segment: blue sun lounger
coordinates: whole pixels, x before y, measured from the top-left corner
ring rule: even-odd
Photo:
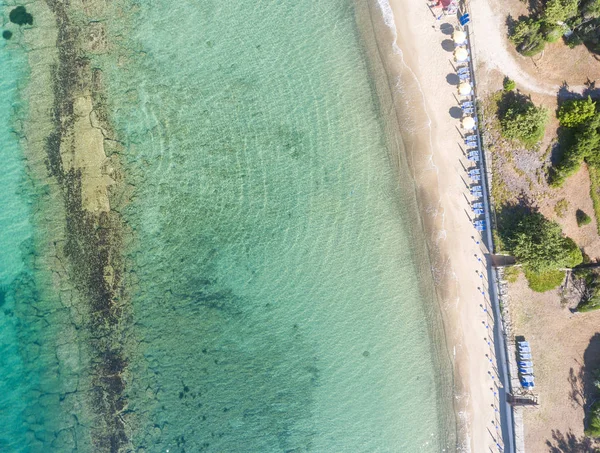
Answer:
[[[473,177],[471,176],[475,175],[480,175],[480,170],[477,168],[469,170],[469,176]]]
[[[457,74],[462,74],[467,73],[468,75],[469,71],[469,67],[467,66],[463,66],[465,67],[462,67],[457,70]]]
[[[519,347],[519,352],[522,354],[526,353],[529,354],[531,353],[531,349],[528,347]]]
[[[530,353],[519,353],[521,360],[528,360],[532,359],[532,357]]]
[[[474,108],[470,107],[466,107],[468,108],[463,108],[463,113],[466,114],[473,114],[474,112]]]
[[[475,162],[479,161],[480,158],[479,153],[478,151],[473,151],[469,152],[467,157],[469,161],[475,161]]]
[[[464,108],[472,107],[474,106],[473,101],[464,101],[463,103],[462,101],[461,108],[465,109]]]
[[[474,214],[478,215],[482,215],[484,214],[484,210],[479,208],[474,208],[473,210]]]
[[[529,348],[529,342],[525,341],[521,341],[517,343],[519,348],[520,348],[524,347]]]
[[[519,367],[524,367],[528,368],[529,367],[533,367],[533,362],[529,361],[519,361],[518,363]]]
[[[526,375],[521,377],[521,383],[524,388],[532,388],[535,386],[534,382],[534,378],[531,376]]]
[[[472,204],[472,206],[474,209],[479,208],[483,208],[483,203],[481,202],[476,202]]]

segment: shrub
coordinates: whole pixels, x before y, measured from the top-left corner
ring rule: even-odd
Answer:
[[[563,283],[565,276],[565,272],[558,270],[548,270],[540,272],[535,272],[525,268],[524,271],[525,277],[527,278],[529,287],[536,292],[545,292],[557,288]]]
[[[576,127],[584,123],[595,115],[596,111],[596,103],[591,100],[589,96],[584,100],[567,100],[561,105],[557,116],[561,125],[567,127]]]
[[[560,25],[552,25],[546,24],[542,27],[542,31],[544,38],[544,40],[549,43],[553,43],[557,41],[561,38],[564,33],[564,27]]]
[[[579,209],[576,212],[576,217],[577,223],[579,227],[590,224],[592,220],[590,216],[583,211]]]
[[[543,33],[540,30],[542,22],[527,18],[523,18],[516,23],[509,38],[516,46],[518,51],[524,55],[529,56],[535,55],[543,50],[545,45]]]
[[[515,283],[517,280],[520,273],[520,268],[515,266],[509,266],[504,269],[504,278],[510,283]]]
[[[507,77],[505,77],[503,81],[503,87],[505,92],[513,91],[516,87],[516,83],[514,81]]]
[[[543,14],[543,20],[551,24],[555,24],[559,22],[563,22],[577,15],[578,11],[578,0],[548,0]]]
[[[529,104],[525,106],[513,106],[508,108],[500,122],[503,134],[506,138],[520,140],[525,146],[532,146],[541,140],[544,136],[546,123],[548,119],[548,114],[546,109]]]
[[[558,217],[562,218],[564,217],[569,206],[569,202],[565,199],[563,198],[558,201],[555,205],[554,210]]]
[[[575,310],[578,312],[587,312],[596,310],[600,308],[600,297],[597,296],[599,295],[594,295],[594,296],[585,301],[579,303]]]
[[[585,430],[585,435],[592,437],[600,437],[600,400],[594,403],[591,407],[589,411],[589,420],[588,425]]]

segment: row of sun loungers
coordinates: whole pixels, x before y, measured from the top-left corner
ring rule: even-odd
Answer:
[[[535,386],[533,370],[533,365],[531,351],[529,343],[526,341],[517,341],[518,363],[518,370],[520,377],[520,381],[523,388],[532,388]]]

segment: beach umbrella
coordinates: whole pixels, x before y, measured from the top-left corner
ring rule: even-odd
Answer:
[[[462,118],[462,125],[463,129],[468,130],[473,130],[475,127],[475,121],[473,117],[469,116],[466,116]]]
[[[460,95],[469,95],[471,92],[471,84],[468,82],[461,82],[458,87],[458,91]]]
[[[461,30],[455,30],[453,34],[453,39],[456,44],[463,44],[467,41],[467,36],[465,32]]]
[[[454,52],[454,56],[456,61],[459,62],[463,62],[467,60],[469,55],[467,50],[463,47],[458,47]]]

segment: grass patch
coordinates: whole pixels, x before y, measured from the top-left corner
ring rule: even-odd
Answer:
[[[565,199],[563,198],[558,201],[557,202],[554,207],[554,210],[557,216],[561,218],[564,218],[569,207],[569,202]]]
[[[591,185],[590,188],[590,196],[593,202],[594,213],[596,219],[600,218],[600,174],[596,168],[589,166],[588,167]],[[596,223],[598,234],[600,234],[600,226]]]
[[[519,267],[515,266],[509,266],[505,268],[504,269],[504,279],[510,283],[515,283],[517,280],[519,276],[521,271]]]
[[[525,277],[527,278],[529,287],[534,291],[539,292],[545,292],[557,288],[563,283],[565,276],[565,272],[558,270],[548,270],[540,272],[535,272],[524,268]]]

